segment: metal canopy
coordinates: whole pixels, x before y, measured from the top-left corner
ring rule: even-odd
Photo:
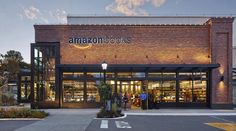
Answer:
[[[153,72],[160,71],[169,72],[173,72],[177,71],[184,72],[192,72],[207,71],[207,70],[216,68],[220,67],[220,64],[113,64],[109,65],[108,63],[107,71],[110,72],[115,72],[113,71],[120,72],[146,72],[144,71]],[[55,66],[63,71],[74,72],[81,72],[85,71],[90,72],[101,72],[102,70],[102,68],[100,64],[62,64]]]

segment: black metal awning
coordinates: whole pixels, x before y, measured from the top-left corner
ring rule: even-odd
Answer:
[[[147,71],[152,72],[162,71],[169,72],[173,72],[177,71],[184,72],[192,72],[206,71],[210,69],[212,69],[220,67],[220,64],[113,64],[109,65],[108,63],[107,71],[110,72],[116,71],[119,72],[143,72]],[[101,65],[99,64],[61,64],[56,66],[56,68],[58,68],[63,71],[74,72],[80,72],[84,71],[91,72],[98,72],[102,71]]]

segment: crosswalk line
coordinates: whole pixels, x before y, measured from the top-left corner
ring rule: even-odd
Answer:
[[[132,128],[129,124],[128,122],[122,121],[115,121],[117,129],[118,128]]]
[[[102,120],[101,123],[100,128],[108,128],[108,120]]]

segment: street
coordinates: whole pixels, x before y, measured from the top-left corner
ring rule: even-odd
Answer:
[[[144,130],[153,131],[200,131],[198,130],[207,131],[216,131],[225,129],[226,130],[236,130],[236,116],[127,116],[126,118],[122,119],[108,119],[110,120],[102,119],[94,119],[90,124],[86,130],[87,131],[101,131],[105,130],[118,131],[122,128],[122,130],[137,131],[146,131]],[[220,126],[221,128],[222,129],[218,128],[215,127]]]

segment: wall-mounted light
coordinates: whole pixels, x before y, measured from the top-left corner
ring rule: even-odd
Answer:
[[[223,74],[220,78],[220,81],[224,81],[224,77]]]

